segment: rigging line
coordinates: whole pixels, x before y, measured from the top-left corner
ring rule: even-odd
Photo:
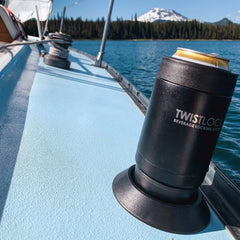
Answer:
[[[2,46],[0,46],[0,50],[6,48],[15,46],[26,45],[31,45],[43,43],[48,43],[53,42],[62,44],[67,43],[67,42],[63,40],[53,39],[48,39],[46,40],[35,41],[29,42],[22,42],[14,43],[6,44]]]

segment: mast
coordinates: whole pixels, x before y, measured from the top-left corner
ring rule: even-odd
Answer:
[[[41,41],[43,38],[43,36],[40,22],[39,18],[39,14],[37,4],[35,7],[36,11],[36,16],[37,22],[38,34]]]
[[[45,23],[44,31],[43,32],[44,36],[48,35],[49,34],[48,30],[48,26],[49,18],[51,14],[52,9],[50,8],[48,12],[49,12],[48,15],[47,19]],[[53,0],[50,1],[53,2]]]
[[[64,6],[63,11],[61,22],[59,31],[61,34],[62,31],[64,19],[66,10],[66,6]]]
[[[111,15],[113,6],[114,0],[110,0],[109,6],[107,19],[105,23],[104,31],[101,44],[100,50],[98,54],[94,65],[98,67],[101,67],[104,51],[107,38],[109,28],[111,19]]]

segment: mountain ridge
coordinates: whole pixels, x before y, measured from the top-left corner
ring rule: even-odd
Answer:
[[[137,17],[137,20],[140,22],[149,22],[153,23],[157,22],[176,21],[188,21],[195,20],[202,23],[219,25],[223,25],[234,24],[232,21],[225,17],[218,21],[214,22],[206,22],[200,21],[196,19],[191,19],[179,13],[172,9],[156,8],[153,9],[143,14],[139,17]]]
[[[223,25],[224,26],[230,24],[234,24],[232,21],[225,17],[223,18],[222,19],[218,21],[213,23],[214,24],[219,25]]]
[[[168,21],[185,21],[189,20],[189,19],[179,13],[178,13],[174,10],[171,9],[155,8],[151,10],[137,18],[138,21],[143,22],[151,22]]]

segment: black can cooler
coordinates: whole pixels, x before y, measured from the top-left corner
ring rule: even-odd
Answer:
[[[214,149],[228,109],[237,79],[237,75],[230,72],[228,68],[228,60],[220,58],[215,55],[201,53],[186,49],[180,49],[171,57],[164,57],[159,70],[142,130],[136,154],[136,165],[124,175],[115,178],[113,185],[113,190],[116,197],[123,206],[136,217],[154,227],[172,232],[183,233],[191,233],[203,229],[209,221],[209,212],[198,188],[203,181],[209,166]],[[141,210],[134,207],[124,199],[124,190],[127,197],[130,193],[139,197],[141,203],[137,202],[138,207],[144,202]],[[166,224],[161,218],[178,214],[190,219],[182,221]],[[165,209],[165,203],[173,204],[169,214]],[[119,188],[125,188],[121,191],[122,196],[119,195]],[[151,215],[150,217],[148,211],[156,211]],[[127,188],[121,186],[125,182]],[[188,210],[182,210],[188,205]],[[144,220],[144,214],[148,215]]]
[[[201,184],[207,171],[227,110],[231,100],[236,81],[237,76],[226,70],[199,64],[172,57],[165,57],[162,61],[155,84],[148,111],[147,112],[136,155],[137,168],[155,180],[174,187],[195,189]]]

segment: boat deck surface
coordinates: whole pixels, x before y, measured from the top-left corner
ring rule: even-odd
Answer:
[[[94,67],[91,60],[75,52],[70,52],[71,70],[64,70],[45,65],[41,59],[31,88],[24,129],[22,136],[14,170],[11,181],[1,220],[0,239],[4,240],[43,239],[56,240],[97,239],[138,239],[161,240],[195,240],[202,239],[215,240],[230,239],[229,235],[213,213],[211,213],[211,221],[208,227],[198,234],[188,235],[172,234],[155,229],[139,221],[124,210],[115,199],[112,192],[112,181],[117,174],[135,163],[135,153],[144,118],[143,114],[115,80],[103,69]]]

